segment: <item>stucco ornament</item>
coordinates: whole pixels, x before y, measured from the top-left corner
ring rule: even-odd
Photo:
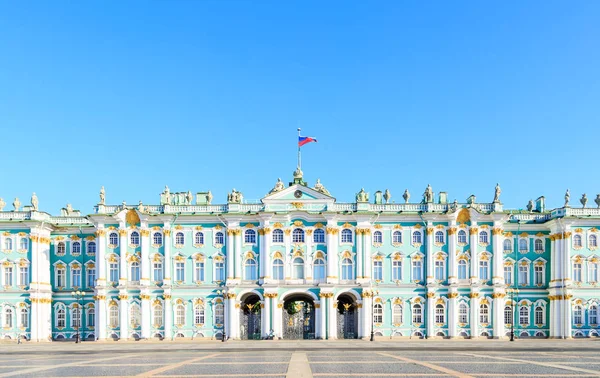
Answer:
[[[423,194],[423,199],[424,203],[433,203],[434,198],[433,200],[434,194],[432,188],[430,184],[429,183],[424,193]]]
[[[532,212],[534,205],[534,204],[533,200],[529,200],[528,204],[527,205],[527,210],[530,212]]]
[[[3,198],[0,198],[0,211],[4,211],[3,210],[6,205],[5,200],[4,202]]]
[[[231,193],[228,194],[228,203],[237,204],[241,204],[243,200],[243,196],[241,192],[236,191],[236,190],[237,189],[233,188]]]
[[[498,182],[495,188],[495,194],[493,202],[495,203],[499,203],[500,201],[501,188],[500,187]]]
[[[408,189],[406,189],[403,195],[403,199],[405,200],[405,203],[408,203],[410,198],[410,194]]]
[[[99,195],[100,199],[99,204],[104,205],[105,203],[105,190],[104,186],[101,186],[100,192]]]
[[[18,200],[18,196],[13,202],[14,211],[19,211],[20,206],[21,208],[21,203],[19,199]]]
[[[570,192],[568,188],[567,190],[564,197],[565,198],[565,202],[564,207],[568,207],[569,206],[570,196]]]
[[[595,204],[596,202],[598,208],[600,208],[600,194],[597,194],[597,196],[594,201],[595,201]]]
[[[208,191],[207,195],[206,196],[206,200],[208,205],[210,205],[212,201],[213,197],[212,193],[210,192],[212,191]]]
[[[274,187],[273,188],[269,193],[270,194],[278,192],[284,189],[284,185],[280,178],[278,178],[276,183]]]
[[[580,200],[581,205],[582,203],[583,208],[585,208],[588,201],[588,199],[585,193],[581,196],[583,197]]]
[[[368,200],[369,194],[363,189],[365,188],[361,188],[361,189],[356,195],[356,202],[368,202]]]
[[[391,198],[391,191],[390,193],[389,189],[386,189],[383,196],[384,199],[386,204],[388,204]]]
[[[318,178],[314,186],[314,188],[315,190],[326,195],[330,195],[329,191],[328,191],[320,181]]]
[[[33,192],[31,199],[31,204],[32,208],[34,211],[38,211],[38,209],[39,201],[37,196],[35,192]]]

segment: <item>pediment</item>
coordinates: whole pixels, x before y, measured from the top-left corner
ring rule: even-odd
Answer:
[[[314,202],[331,203],[335,202],[335,198],[324,194],[316,190],[300,184],[295,184],[278,192],[272,193],[264,197],[261,201],[266,204],[271,203],[280,203],[303,202]]]

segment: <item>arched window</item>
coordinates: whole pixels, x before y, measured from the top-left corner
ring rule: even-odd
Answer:
[[[298,228],[297,228],[293,230],[292,237],[292,242],[295,243],[304,243],[304,238],[305,234],[303,230]]]
[[[394,325],[397,324],[402,324],[403,320],[403,310],[402,305],[398,304],[394,304],[396,305],[393,305],[392,314],[392,322]]]
[[[522,325],[528,325],[529,323],[529,308],[525,306],[521,306],[519,310],[519,324]]]
[[[342,272],[341,276],[342,276],[341,280],[353,280],[354,278],[354,269],[352,260],[349,258],[344,258],[341,265],[342,267]]]
[[[467,236],[466,231],[462,230],[459,230],[457,236],[459,245],[460,244],[466,244],[467,242]]]
[[[203,245],[204,243],[204,234],[201,232],[196,232],[194,236],[194,244],[199,245]]]
[[[194,308],[194,323],[196,326],[203,325],[205,322],[205,310],[203,305],[199,304],[197,304]]]
[[[420,304],[414,304],[412,308],[412,323],[415,324],[419,324],[423,323],[422,310],[422,308]]]
[[[118,306],[114,305],[109,307],[109,324],[110,328],[117,328],[119,325],[119,311]]]
[[[136,246],[140,244],[140,237],[138,232],[137,231],[133,231],[130,235],[130,244],[134,246]]]
[[[273,232],[272,238],[272,242],[275,243],[283,243],[284,241],[284,234],[283,230],[279,229],[275,229]]]
[[[545,323],[544,320],[544,314],[543,309],[541,306],[537,306],[535,309],[535,324],[538,325],[542,325]]]
[[[573,320],[574,324],[583,324],[583,311],[582,306],[576,305],[578,306],[575,306],[573,314]]]
[[[176,234],[175,241],[176,245],[183,245],[185,244],[185,240],[184,233],[182,232],[177,232]]]
[[[153,244],[156,245],[162,245],[163,243],[163,238],[161,233],[159,232],[155,232],[153,235]]]
[[[136,304],[134,304],[130,306],[130,324],[132,328],[138,328],[141,324],[141,316],[140,307]]]
[[[313,242],[316,243],[325,243],[325,231],[322,229],[315,229],[313,235]]]
[[[443,244],[444,242],[444,233],[441,231],[436,231],[435,234],[435,243],[439,244]]]
[[[512,250],[512,243],[510,239],[505,239],[503,243],[503,249],[505,253],[511,252]]]
[[[115,232],[113,232],[109,234],[109,244],[115,246],[119,245],[118,244],[118,234]]]
[[[245,231],[244,236],[244,242],[247,244],[255,244],[256,242],[256,232],[253,230],[249,229]]]
[[[81,252],[81,243],[79,242],[73,242],[72,245],[72,254],[75,255],[79,255]]]
[[[541,239],[536,239],[534,243],[534,251],[537,252],[543,252],[543,243]]]
[[[422,236],[420,232],[418,231],[414,231],[412,235],[412,243],[415,244],[422,244]]]
[[[91,241],[87,243],[87,254],[90,255],[95,255],[96,253],[96,243],[92,241]]]
[[[304,261],[301,257],[296,257],[293,261],[293,278],[296,279],[304,279]]]
[[[349,229],[343,229],[341,233],[341,242],[344,243],[352,243],[353,241],[353,235],[351,230]]]
[[[162,327],[163,323],[163,308],[162,304],[156,304],[153,308],[153,327],[158,328]]]
[[[598,307],[597,305],[593,305],[591,306],[590,306],[588,314],[589,314],[589,324],[592,325],[598,325]]]
[[[139,262],[132,262],[130,268],[130,281],[136,282],[140,281],[140,266]]]
[[[23,328],[28,328],[29,326],[29,313],[27,308],[21,308],[20,311],[20,327]]]
[[[257,280],[257,264],[256,260],[252,258],[247,258],[244,264],[245,272],[245,280],[249,280],[253,281]]]
[[[4,327],[8,329],[11,329],[13,326],[13,309],[6,306],[5,311]]]
[[[24,237],[20,239],[20,249],[23,250],[28,250],[28,239]]]
[[[180,327],[185,326],[186,322],[185,315],[185,308],[183,304],[180,304],[175,306],[175,322],[178,327]]]
[[[459,306],[459,310],[458,321],[460,324],[467,324],[468,322],[468,306],[463,302],[461,302]]]
[[[394,281],[398,281],[402,280],[402,261],[399,259],[394,259],[392,262],[392,280]]]
[[[375,231],[373,234],[373,243],[383,244],[383,239],[382,232],[378,231]]]
[[[394,231],[392,235],[392,240],[393,244],[401,244],[402,242],[402,233],[399,231]]]
[[[489,324],[489,306],[486,304],[481,304],[480,307],[480,313],[479,311],[480,319],[480,323],[483,324]]]
[[[224,234],[222,232],[218,232],[216,233],[215,234],[215,244],[220,245],[224,245]]]
[[[488,233],[485,231],[481,231],[479,235],[479,243],[484,244],[488,244],[489,242]]]
[[[273,279],[276,280],[283,280],[284,278],[284,264],[282,260],[278,258],[273,261]]]
[[[524,253],[528,251],[528,243],[527,239],[520,239],[519,242],[519,252]]]
[[[215,305],[214,318],[214,322],[217,327],[222,327],[224,323],[224,308],[222,303],[216,303]]]
[[[383,307],[381,303],[377,303],[374,305],[373,318],[374,323],[379,324],[383,323]]]
[[[5,250],[12,250],[13,248],[12,241],[13,240],[9,238],[5,238],[4,247]]]
[[[435,307],[435,320],[436,324],[444,324],[445,322],[445,307],[441,304],[437,304]]]
[[[467,260],[463,259],[462,259],[458,261],[458,279],[460,280],[464,280],[468,279],[468,264]]]
[[[593,234],[592,233],[589,237],[589,243],[588,243],[590,248],[597,248],[598,244],[597,243],[597,236]]]
[[[56,254],[60,256],[61,256],[65,255],[66,251],[66,246],[64,242],[59,242],[57,245],[57,250]],[[9,238],[8,240],[10,240]]]
[[[504,321],[505,325],[511,325],[512,323],[513,316],[512,309],[510,306],[505,306],[504,309]]]
[[[313,268],[314,272],[313,273],[313,277],[315,281],[320,283],[325,281],[325,261],[319,258],[314,261]]]
[[[577,234],[573,236],[573,246],[576,247],[582,247],[582,240],[581,235]]]

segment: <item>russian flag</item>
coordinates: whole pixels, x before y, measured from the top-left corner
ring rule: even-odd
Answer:
[[[317,139],[316,139],[312,137],[305,137],[299,136],[298,145],[298,147],[304,146],[306,144],[313,142],[317,142]]]

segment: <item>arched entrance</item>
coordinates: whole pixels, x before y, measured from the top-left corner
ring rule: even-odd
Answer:
[[[348,294],[342,294],[338,297],[337,306],[337,323],[338,339],[354,339],[358,338],[358,320],[357,322],[358,308],[352,296]]]
[[[299,294],[297,295],[293,295],[286,299],[283,306],[283,339],[315,339],[315,309],[313,299],[306,295]]]
[[[240,317],[240,338],[248,340],[261,340],[261,308],[260,299],[258,295],[251,293],[244,297],[241,302]]]

